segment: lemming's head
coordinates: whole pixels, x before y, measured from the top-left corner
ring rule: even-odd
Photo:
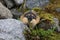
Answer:
[[[36,19],[36,14],[34,14],[34,13],[30,11],[28,12],[23,16],[25,17],[29,20],[27,21],[31,21],[32,19]]]

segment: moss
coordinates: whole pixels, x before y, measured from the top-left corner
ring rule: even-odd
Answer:
[[[38,16],[40,16],[40,18],[42,18],[46,20],[51,20],[49,21],[54,22],[53,18],[55,17],[51,14],[47,13],[42,13]]]
[[[36,8],[31,9],[37,12],[38,13],[40,13],[42,10],[42,8],[34,7]]]

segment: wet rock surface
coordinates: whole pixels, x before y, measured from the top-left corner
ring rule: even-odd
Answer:
[[[0,1],[0,19],[8,18],[12,18],[13,16],[10,10],[4,6],[3,5]]]
[[[26,24],[25,26],[22,22],[15,19],[3,19],[5,20],[0,20],[0,40],[25,40],[24,36],[23,31],[26,26]]]

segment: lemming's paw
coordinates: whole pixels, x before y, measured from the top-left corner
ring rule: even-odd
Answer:
[[[23,19],[22,17],[22,22],[25,24],[29,23],[28,22],[28,20],[25,16]]]
[[[34,18],[30,23],[34,26],[38,23],[37,22]]]
[[[21,15],[20,20],[25,24],[29,23],[28,22],[28,19],[26,17],[22,16]]]
[[[36,19],[32,19],[32,21],[30,23],[32,24],[33,28],[40,22],[40,17],[38,16],[37,15]]]

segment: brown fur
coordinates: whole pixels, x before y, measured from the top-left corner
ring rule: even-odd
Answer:
[[[32,26],[34,26],[39,23],[39,21],[40,19],[38,15],[37,16],[35,11],[32,11],[32,13],[34,13],[36,15],[36,19],[32,19],[32,21],[30,21],[31,24],[32,24]],[[20,20],[25,24],[28,24],[29,25],[29,21],[28,21],[28,18],[24,17],[24,16],[27,12],[26,12],[20,17]],[[29,11],[28,11],[29,12]]]

